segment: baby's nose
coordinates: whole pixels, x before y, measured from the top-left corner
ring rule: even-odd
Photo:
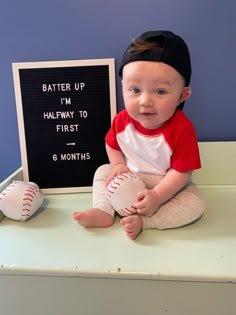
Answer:
[[[154,104],[152,96],[148,93],[143,93],[140,99],[140,105],[146,107],[152,107]]]

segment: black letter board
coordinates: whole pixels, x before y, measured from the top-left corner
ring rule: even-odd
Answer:
[[[62,61],[23,63],[13,63],[13,72],[19,130],[23,175],[24,181],[31,181],[37,183],[44,193],[63,193],[91,191],[94,173],[99,166],[108,162],[105,147],[104,137],[110,126],[116,111],[115,80],[114,59],[98,59],[94,60]]]

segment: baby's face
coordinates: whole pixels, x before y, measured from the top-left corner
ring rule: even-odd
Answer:
[[[184,79],[175,69],[165,63],[148,61],[135,61],[124,66],[123,71],[122,89],[125,107],[130,116],[141,124],[144,128],[151,129],[155,129],[160,127],[173,116],[178,105],[185,100],[191,95],[191,89],[184,86]]]

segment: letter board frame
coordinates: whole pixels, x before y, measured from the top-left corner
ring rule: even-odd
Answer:
[[[105,147],[105,134],[109,129],[116,112],[115,61],[111,59],[102,59],[34,62],[12,63],[13,73],[21,156],[23,173],[23,180],[35,182],[45,194],[88,192],[92,191],[92,182],[94,173],[99,166],[108,162]]]

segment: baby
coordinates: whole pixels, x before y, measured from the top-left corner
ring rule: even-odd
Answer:
[[[122,79],[122,90],[125,109],[119,112],[114,119],[111,127],[106,136],[106,149],[110,164],[100,166],[94,175],[93,190],[93,207],[83,212],[75,212],[72,217],[85,227],[107,227],[113,224],[115,211],[110,204],[105,195],[107,184],[116,176],[126,172],[132,173],[142,177],[147,189],[138,193],[135,205],[137,213],[122,218],[120,222],[129,238],[135,239],[142,230],[150,228],[155,229],[164,229],[180,227],[195,221],[201,217],[205,209],[204,197],[196,185],[191,182],[191,175],[193,171],[201,167],[197,137],[192,123],[182,111],[185,101],[191,96],[191,90],[189,86],[191,75],[191,63],[188,47],[182,38],[170,31],[148,31],[133,40],[124,53],[119,72]]]

